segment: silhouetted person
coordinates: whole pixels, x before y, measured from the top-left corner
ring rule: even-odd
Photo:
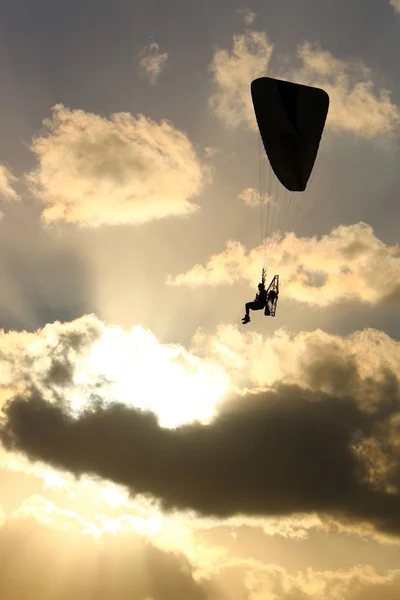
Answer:
[[[263,280],[262,282],[258,284],[258,292],[255,297],[254,301],[246,303],[245,306],[245,315],[242,320],[243,325],[250,322],[250,318],[249,313],[250,310],[261,310],[265,308],[267,303],[267,294],[265,288],[265,284]]]

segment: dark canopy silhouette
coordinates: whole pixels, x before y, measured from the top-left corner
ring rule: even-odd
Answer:
[[[251,83],[251,92],[255,113],[263,144],[272,168],[276,176],[285,188],[291,191],[304,191],[312,171],[317,154],[329,107],[329,95],[322,89],[262,76]]]

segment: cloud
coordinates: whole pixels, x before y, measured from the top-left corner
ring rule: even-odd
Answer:
[[[183,216],[192,214],[199,207],[191,202],[191,198],[199,194],[210,175],[206,167],[200,162],[188,137],[167,121],[157,123],[141,115],[136,118],[128,113],[115,113],[108,119],[80,110],[71,110],[61,105],[55,105],[52,118],[43,121],[48,133],[35,137],[31,148],[38,160],[39,166],[27,175],[28,185],[45,206],[42,218],[47,223],[59,221],[94,227],[101,225],[138,224],[170,216]]]
[[[371,71],[360,62],[347,62],[337,59],[330,53],[308,43],[305,43],[298,48],[298,55],[302,63],[301,69],[292,71],[292,76],[297,78],[299,82],[324,88],[330,96],[330,108],[327,121],[331,128],[354,133],[360,137],[368,139],[376,136],[399,132],[400,118],[399,108],[391,102],[389,90],[381,90],[375,94]]]
[[[8,453],[1,447],[0,452],[0,523],[2,518],[1,507],[3,503],[5,517],[12,519],[33,518],[38,522],[55,528],[59,531],[74,531],[79,535],[88,535],[100,541],[110,533],[119,537],[139,535],[143,539],[147,539],[160,550],[184,554],[195,567],[207,570],[226,554],[225,548],[201,539],[201,532],[215,527],[215,520],[195,519],[193,515],[178,513],[171,515],[163,515],[155,501],[139,496],[131,499],[126,488],[114,485],[101,479],[83,476],[77,480],[66,472],[61,472],[41,463],[31,463],[20,454]],[[294,533],[294,527],[285,530]],[[278,531],[276,527],[267,531]]]
[[[244,581],[249,600],[260,600],[264,598],[271,600],[335,600],[339,598],[343,600],[370,600],[377,598],[384,600],[394,600],[400,592],[400,570],[389,571],[385,574],[379,574],[370,566],[358,565],[346,571],[317,571],[311,568],[306,572],[290,573],[276,565],[264,565],[253,562],[244,577]]]
[[[199,264],[197,264],[188,271],[173,277],[169,275],[166,281],[168,285],[187,285],[191,287],[196,287],[202,285],[221,285],[228,284],[232,285],[237,280],[243,278],[243,269],[244,265],[249,263],[246,248],[238,242],[228,241],[224,252],[210,257],[205,267]],[[259,275],[259,267],[257,270],[257,278]],[[248,277],[244,279],[250,279],[250,272]]]
[[[212,158],[216,155],[221,152],[218,148],[210,146],[211,147],[205,147],[205,154],[207,157],[208,158]]]
[[[7,333],[0,331],[0,357],[1,361],[0,376],[0,389],[10,394],[33,386],[44,391],[48,390],[51,398],[52,391],[59,389],[67,389],[74,384],[76,373],[79,369],[80,363],[84,363],[87,355],[93,346],[102,336],[104,329],[101,323],[94,316],[86,316],[70,323],[64,324],[57,322],[48,325],[34,333],[11,331]],[[87,392],[91,385],[93,390],[99,382],[94,376],[91,381],[87,376],[85,383]]]
[[[400,0],[390,0],[390,3],[393,8],[395,11],[396,12],[400,13]]]
[[[141,600],[148,598],[203,600],[210,598],[293,600],[335,600],[339,597],[344,600],[372,600],[379,597],[383,600],[397,600],[400,590],[400,573],[398,569],[378,572],[370,565],[357,565],[347,570],[321,570],[311,569],[291,572],[276,564],[271,564],[250,558],[245,559],[228,556],[207,568],[202,568],[178,550],[173,552],[160,549],[149,539],[128,531],[108,532],[97,538],[89,528],[82,530],[84,520],[45,501],[37,500],[36,504],[27,503],[9,518],[3,517],[0,526],[0,596],[6,600],[17,597],[22,600],[31,600],[33,591],[44,600],[56,600],[69,597],[81,600],[89,596],[104,600],[114,596],[124,600]],[[32,539],[36,550],[32,553]]]
[[[260,206],[261,198],[260,192],[254,188],[249,187],[242,190],[238,197],[239,200],[243,201],[246,205],[251,206]],[[271,202],[273,199],[265,194],[263,197],[263,203]]]
[[[333,130],[351,132],[363,138],[372,138],[379,135],[386,135],[398,131],[400,123],[400,112],[398,107],[391,102],[389,90],[375,91],[371,71],[359,61],[344,61],[336,58],[329,52],[307,42],[298,46],[297,57],[301,66],[285,66],[283,70],[269,69],[273,46],[268,42],[265,32],[247,31],[243,34],[234,34],[231,52],[220,49],[216,50],[210,66],[216,90],[210,99],[210,103],[216,114],[227,126],[236,127],[242,124],[255,130],[256,126],[250,93],[250,84],[253,79],[266,75],[324,88],[330,96],[330,107],[327,122]]]
[[[140,67],[147,75],[151,84],[155,85],[168,57],[168,53],[159,53],[159,44],[153,42],[143,47],[140,53]]]
[[[230,395],[221,405],[212,422],[205,426],[195,422],[170,429],[160,427],[154,414],[118,403],[103,403],[100,388],[97,401],[87,405],[78,415],[72,416],[59,393],[52,403],[36,390],[16,395],[5,407],[1,439],[7,450],[25,453],[31,460],[42,461],[72,473],[96,475],[129,487],[133,493],[148,495],[160,499],[165,509],[193,510],[202,515],[224,518],[236,515],[274,516],[298,513],[318,513],[338,520],[395,535],[400,535],[400,512],[398,432],[400,397],[399,375],[388,367],[365,374],[351,356],[342,355],[330,338],[318,345],[307,342],[298,366],[300,373],[297,383],[288,384],[282,380],[268,389]],[[165,396],[170,398],[172,390],[166,387]]]
[[[400,396],[400,343],[380,332],[369,330],[343,338],[318,331],[291,336],[281,330],[271,339],[253,333],[241,334],[236,327],[220,327],[213,337],[197,332],[191,353],[177,346],[162,345],[141,328],[125,333],[118,328],[108,328],[93,317],[85,317],[69,324],[53,324],[34,334],[21,333],[2,334],[0,378],[6,393],[2,409],[1,441],[8,452],[22,452],[28,459],[74,474],[100,477],[127,487],[134,494],[159,500],[164,508],[193,511],[206,518],[227,519],[273,517],[265,531],[280,531],[279,517],[291,514],[295,520],[284,529],[289,537],[303,537],[308,528],[333,519],[345,528],[384,535],[400,533],[400,459],[398,435]],[[301,523],[300,515],[312,517],[311,524]],[[208,414],[195,411],[206,403]]]
[[[20,200],[20,197],[17,193],[12,186],[17,180],[17,179],[8,168],[7,166],[0,164],[0,196],[8,200],[14,200],[12,201]]]
[[[369,381],[378,381],[382,383],[386,373],[391,372],[400,382],[400,342],[377,330],[367,329],[344,337],[328,334],[320,330],[293,335],[280,328],[273,336],[267,337],[255,332],[242,333],[235,325],[220,325],[214,334],[206,334],[200,328],[195,334],[192,341],[194,353],[216,361],[231,377],[233,387],[245,388],[264,387],[270,388],[279,383],[283,383],[325,393],[358,398],[366,410],[372,397],[363,395]]]
[[[137,325],[127,332],[118,327],[108,327],[93,315],[87,315],[69,323],[54,322],[33,333],[19,332],[0,333],[0,391],[4,390],[6,399],[27,389],[37,389],[49,402],[62,393],[71,414],[77,414],[100,393],[104,401],[112,402],[117,398],[128,405],[156,413],[161,424],[170,427],[197,419],[206,423],[213,416],[216,403],[230,385],[230,378],[215,362],[199,358],[178,345],[161,344],[152,333]],[[165,402],[165,385],[174,390]]]
[[[257,16],[258,15],[249,9],[237,9],[237,13],[243,16],[243,19],[246,26],[247,27],[251,26]]]
[[[213,75],[216,90],[210,99],[210,104],[218,117],[228,125],[233,127],[241,125],[243,121],[253,125],[253,111],[250,98],[250,81],[266,73],[272,53],[273,47],[264,32],[248,31],[244,34],[234,34],[232,52],[217,48],[209,68]]]
[[[272,239],[266,242],[267,251],[271,250],[271,269],[280,273],[281,291],[285,298],[318,306],[327,306],[344,300],[354,300],[374,305],[385,302],[398,302],[400,298],[400,260],[399,247],[386,245],[376,237],[371,226],[361,222],[350,226],[341,225],[323,237],[299,238],[293,233],[289,233],[274,242]],[[248,252],[240,242],[228,241],[225,251],[210,257],[205,265],[197,264],[187,272],[173,277],[169,276],[166,282],[172,285],[186,285],[191,286],[232,284],[237,281],[244,280],[254,284],[259,276],[263,248],[256,248]]]

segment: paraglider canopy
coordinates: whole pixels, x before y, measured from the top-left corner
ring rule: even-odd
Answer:
[[[329,107],[329,95],[322,89],[262,76],[251,83],[251,92],[256,118],[265,150],[274,173],[284,187],[291,192],[305,190],[315,162]]]

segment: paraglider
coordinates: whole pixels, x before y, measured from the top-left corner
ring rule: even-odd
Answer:
[[[276,308],[279,292],[279,276],[275,275],[267,290],[265,288],[265,282],[266,272],[263,268],[261,281],[258,285],[258,292],[253,302],[249,302],[245,304],[245,315],[242,320],[242,324],[247,324],[250,320],[250,310],[260,310],[264,309],[265,316],[275,316]]]
[[[329,108],[329,96],[325,91],[319,88],[267,77],[261,77],[251,82],[251,94],[256,119],[261,139],[272,170],[275,177],[275,183],[274,204],[279,204],[279,184],[291,194],[286,207],[278,220],[281,230],[291,208],[293,193],[305,191],[315,163]],[[242,321],[243,325],[250,321],[249,310],[257,310],[264,308],[265,316],[275,316],[279,290],[279,275],[274,276],[267,290],[265,290],[266,264],[266,249],[269,244],[269,257],[275,244],[275,240],[265,232],[262,232],[262,280],[254,302],[246,304],[246,314]],[[269,215],[264,219],[263,209],[269,210],[269,204],[265,201],[260,174],[261,227],[271,225]],[[272,195],[269,189],[268,202]]]

